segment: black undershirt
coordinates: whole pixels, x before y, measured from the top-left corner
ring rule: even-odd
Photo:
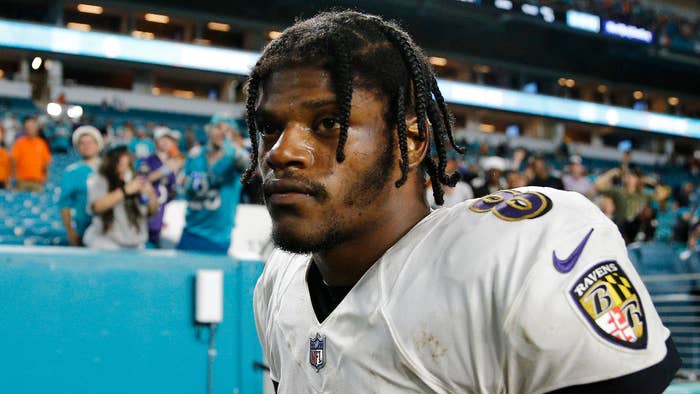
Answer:
[[[315,315],[321,324],[340,303],[354,286],[330,286],[325,284],[319,271],[315,263],[312,260],[307,273],[307,281],[311,300]]]

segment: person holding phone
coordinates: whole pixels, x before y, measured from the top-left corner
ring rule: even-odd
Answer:
[[[91,175],[88,179],[88,211],[94,215],[91,225],[87,229],[83,238],[84,244],[91,248],[114,250],[128,248],[143,248],[148,238],[147,219],[158,211],[157,197],[152,185],[145,176],[135,176],[132,167],[133,159],[131,154],[126,146],[121,145],[111,149],[107,152],[98,172]]]

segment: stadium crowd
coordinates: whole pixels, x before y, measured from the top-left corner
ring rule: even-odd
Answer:
[[[239,202],[261,203],[259,184],[242,187],[240,177],[249,160],[249,145],[240,122],[230,116],[216,115],[208,123],[204,137],[183,136],[180,132],[154,123],[138,124],[127,122],[116,128],[108,121],[101,130],[87,124],[72,130],[68,122],[29,116],[20,121],[8,114],[0,126],[0,188],[13,189],[18,192],[39,192],[45,187],[51,155],[76,152],[81,159],[65,168],[60,176],[60,197],[57,201],[68,244],[105,249],[159,247],[166,205],[177,198],[187,200],[186,223],[177,248],[226,254],[230,244],[236,208]],[[679,248],[697,249],[700,236],[700,190],[694,181],[700,173],[700,164],[696,158],[687,163],[686,176],[682,182],[671,188],[660,175],[630,164],[630,152],[623,153],[619,166],[605,170],[589,171],[581,157],[566,150],[546,155],[519,148],[515,139],[510,145],[492,146],[479,141],[460,141],[469,148],[464,156],[453,156],[448,165],[448,171],[458,171],[463,179],[456,186],[445,190],[445,205],[450,206],[471,198],[482,197],[502,189],[510,189],[529,185],[550,187],[578,192],[595,202],[605,214],[617,224],[627,243],[656,241],[673,244]],[[429,184],[426,199],[436,208]]]
[[[644,28],[654,33],[657,43],[663,47],[668,47],[684,51],[700,53],[700,25],[698,16],[686,13],[681,14],[667,8],[659,9],[664,5],[657,5],[657,7],[651,7],[648,1],[636,0],[537,0],[538,5],[546,5],[558,9],[572,9],[597,15],[604,19],[620,22]]]
[[[153,123],[135,126],[128,122],[118,127],[105,127],[101,130],[91,125],[81,125],[74,130],[66,120],[55,120],[40,116],[26,116],[20,124],[12,114],[6,115],[0,127],[0,189],[41,193],[47,183],[49,164],[53,155],[77,154],[79,159],[65,168],[58,176],[60,196],[57,200],[68,244],[103,249],[159,247],[166,205],[178,197],[187,200],[186,220],[178,248],[225,254],[229,249],[236,208],[241,198],[242,186],[239,181],[243,170],[247,167],[249,153],[235,119],[225,115],[214,116],[206,127],[205,138],[182,138],[181,132]]]

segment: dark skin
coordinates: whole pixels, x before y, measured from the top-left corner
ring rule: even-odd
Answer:
[[[292,240],[310,252],[326,283],[333,286],[351,286],[393,245],[430,212],[425,196],[424,181],[420,165],[428,149],[428,140],[420,141],[415,116],[407,116],[409,177],[405,185],[397,189],[393,184],[401,175],[397,158],[391,166],[388,177],[379,184],[367,185],[367,179],[378,178],[378,160],[387,148],[387,133],[391,133],[395,158],[400,157],[395,128],[387,129],[384,117],[387,103],[383,96],[355,84],[352,101],[345,162],[337,163],[335,155],[340,127],[336,120],[335,96],[329,73],[319,67],[302,66],[275,72],[264,81],[257,110],[257,121],[261,134],[259,170],[264,183],[266,205],[273,219],[273,236]],[[329,242],[321,243],[332,233],[337,235]]]

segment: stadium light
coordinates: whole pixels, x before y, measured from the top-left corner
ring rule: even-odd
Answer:
[[[160,95],[161,91],[160,88],[156,87],[152,87],[151,92],[154,95]]]
[[[82,107],[78,105],[73,105],[75,106],[70,106],[66,112],[69,118],[73,119],[77,119],[81,117],[83,114],[83,109]]]
[[[608,90],[607,86],[605,85],[600,85],[597,87],[597,91],[601,94],[605,94]]]
[[[93,14],[99,15],[103,13],[103,7],[94,5],[84,4],[77,4],[77,9],[79,12]]]
[[[679,99],[676,97],[669,97],[668,100],[668,104],[672,106],[675,106],[679,104]]]
[[[479,65],[475,67],[475,69],[476,71],[483,74],[488,74],[491,70],[489,66],[487,65]]]
[[[491,124],[480,123],[479,128],[482,132],[489,133],[491,133],[495,131],[496,129],[495,125]]]
[[[132,31],[132,36],[136,38],[150,39],[154,39],[155,37],[154,33],[150,32],[141,31],[137,30],[133,30],[135,31]]]
[[[35,57],[32,61],[31,66],[33,70],[38,70],[41,66],[42,62],[42,58],[40,57]]]
[[[497,8],[505,10],[511,10],[513,7],[513,3],[509,0],[495,0],[494,4]]]
[[[195,40],[194,38],[194,43],[200,45],[211,45],[211,40],[207,39],[200,38],[196,38]]]
[[[91,31],[91,25],[83,23],[71,22],[69,22],[65,25],[70,29],[84,31]]]
[[[46,110],[47,114],[53,117],[59,117],[62,112],[62,108],[60,104],[53,102],[49,102],[47,105]]]
[[[442,57],[429,57],[429,60],[432,65],[439,66],[443,66],[447,65],[447,59]]]
[[[574,79],[567,79],[566,81],[566,85],[568,88],[572,88],[574,87],[576,83]]]
[[[146,13],[143,18],[147,21],[155,23],[165,24],[169,23],[170,19],[167,15],[158,14],[152,13]]]
[[[0,78],[3,78],[5,74],[4,70],[2,69],[0,69]]]
[[[633,92],[633,96],[636,100],[640,100],[644,97],[644,93],[641,91],[638,90]]]
[[[562,77],[558,79],[558,85],[562,86],[562,87],[566,85],[566,83],[567,79]]]
[[[278,31],[270,31],[268,34],[269,39],[273,40],[278,38],[282,33]]]
[[[229,32],[231,28],[229,24],[217,22],[210,22],[207,24],[207,28],[211,30],[225,32]]]
[[[177,89],[173,91],[173,95],[177,97],[189,99],[193,98],[195,95],[193,91],[185,90],[181,90]]]

